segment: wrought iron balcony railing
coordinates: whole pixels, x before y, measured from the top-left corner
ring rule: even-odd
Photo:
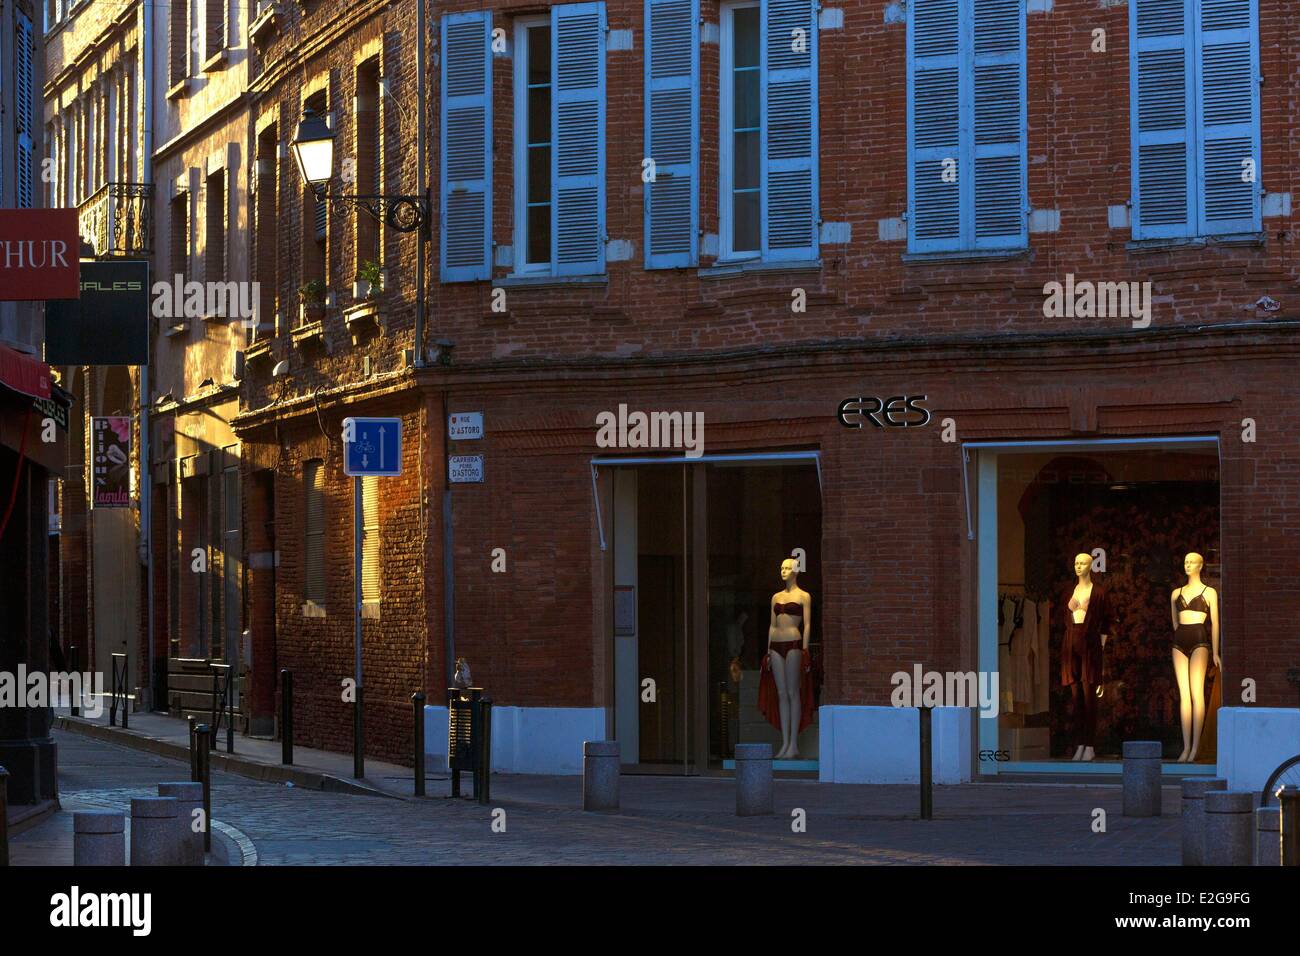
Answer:
[[[126,257],[137,258],[151,255],[154,250],[154,237],[152,203],[154,188],[152,183],[131,183],[113,182],[104,185],[79,206],[81,237],[93,246],[96,258]]]

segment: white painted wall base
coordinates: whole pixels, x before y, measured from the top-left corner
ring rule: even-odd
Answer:
[[[919,722],[917,709],[886,706],[861,706],[827,705],[819,709],[820,737],[819,776],[820,782],[891,784],[919,782]],[[934,708],[932,721],[933,777],[936,784],[955,784],[972,780],[973,710],[969,708]]]
[[[585,741],[606,739],[606,712],[604,708],[563,708],[494,706],[492,710],[492,770],[499,773],[578,774],[582,773],[582,746]],[[425,706],[425,745],[428,770],[446,766],[447,755],[448,715],[446,706]]]
[[[1286,759],[1300,752],[1300,708],[1223,707],[1218,711],[1217,774],[1228,780],[1228,789],[1259,792],[1274,769]]]

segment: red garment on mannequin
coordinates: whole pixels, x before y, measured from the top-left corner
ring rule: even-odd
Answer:
[[[758,695],[758,709],[776,730],[781,731],[779,697],[778,690],[771,670],[769,654],[764,653],[761,665],[760,681]],[[801,676],[800,698],[801,712],[798,731],[801,732],[812,723],[814,710],[813,691],[810,654],[805,651]]]

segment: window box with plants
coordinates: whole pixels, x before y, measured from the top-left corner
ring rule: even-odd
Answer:
[[[359,344],[363,337],[380,331],[381,296],[385,290],[385,272],[374,260],[367,260],[359,267],[353,289],[353,304],[344,311],[345,323],[352,338],[354,345]]]
[[[292,337],[297,345],[313,340],[320,340],[323,336],[322,320],[326,310],[326,285],[322,279],[313,279],[300,286],[298,291],[300,302],[300,319],[298,327],[293,330]]]

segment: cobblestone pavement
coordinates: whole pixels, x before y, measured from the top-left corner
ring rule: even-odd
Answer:
[[[774,817],[735,818],[733,781],[723,778],[621,777],[622,809],[617,815],[581,812],[581,781],[571,777],[494,776],[490,805],[450,800],[446,780],[429,778],[430,798],[406,800],[312,791],[214,773],[213,817],[239,828],[255,843],[262,865],[333,864],[961,864],[1177,865],[1179,861],[1178,790],[1165,787],[1164,817],[1149,819],[1122,818],[1119,787],[980,784],[935,789],[933,821],[915,820],[915,787],[828,785],[809,780],[777,780]],[[130,796],[153,794],[156,782],[187,778],[187,764],[69,733],[58,732],[61,790],[65,800],[128,808]],[[29,863],[39,828],[14,839]],[[1092,832],[1095,808],[1105,810],[1107,833]],[[793,832],[795,808],[806,812],[806,832]]]

